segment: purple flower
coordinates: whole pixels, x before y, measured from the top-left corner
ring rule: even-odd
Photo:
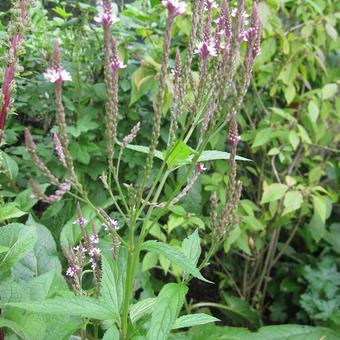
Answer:
[[[111,5],[104,3],[105,4],[100,4],[97,8],[99,12],[94,18],[95,21],[105,26],[110,26],[120,20],[113,14]]]
[[[212,41],[203,41],[201,42],[200,42],[195,52],[199,54],[200,54],[203,59],[206,59],[212,56],[217,56],[216,48],[215,47],[215,43]]]
[[[85,218],[81,217],[78,218],[78,219],[73,222],[73,224],[77,224],[81,226],[83,226],[88,222]]]
[[[52,136],[52,138],[55,144],[55,150],[59,158],[59,159],[64,166],[67,167],[65,156],[63,151],[62,146],[57,134],[55,133],[53,133]]]
[[[72,265],[67,269],[66,274],[66,276],[71,277],[73,277],[77,274],[80,269],[80,267],[76,265]]]
[[[98,235],[94,234],[90,236],[90,239],[92,243],[97,244],[99,243],[99,240]]]
[[[50,67],[52,68],[48,68],[47,70],[44,74],[45,79],[52,83],[67,81],[72,81],[72,78],[69,72],[65,70],[61,67]]]
[[[218,6],[216,2],[214,1],[216,0],[205,0],[205,6],[206,10],[210,10],[214,8],[217,8]]]
[[[187,5],[184,2],[176,0],[163,0],[162,3],[164,7],[166,7],[170,15],[174,16],[175,17],[184,13],[186,9]]]
[[[114,56],[111,60],[111,66],[112,70],[116,72],[120,69],[122,69],[126,67],[127,66],[123,64],[117,56]]]
[[[233,133],[230,133],[228,139],[231,144],[238,144],[238,143],[241,139],[241,137],[240,136]]]

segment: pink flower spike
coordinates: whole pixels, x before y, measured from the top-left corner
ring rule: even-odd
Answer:
[[[171,14],[174,18],[175,17],[182,14],[186,11],[187,5],[187,4],[181,1],[175,0],[163,0],[162,3],[164,7],[166,7],[169,13],[170,16]]]
[[[112,70],[116,72],[121,69],[126,68],[126,65],[123,64],[117,56],[114,56],[111,61],[111,66]]]
[[[205,8],[206,10],[210,10],[214,8],[218,8],[218,6],[216,2],[214,1],[216,0],[205,0]]]
[[[213,41],[207,42],[208,41],[203,41],[199,43],[198,47],[195,52],[199,54],[200,54],[203,59],[206,59],[212,56],[217,56],[217,54],[214,42]]]
[[[110,26],[115,23],[119,21],[119,18],[118,18],[113,14],[111,6],[104,3],[105,4],[99,4],[99,6],[97,6],[97,9],[99,13],[94,17],[94,20],[98,23],[103,25],[104,26]]]
[[[52,68],[48,68],[46,72],[44,74],[45,79],[52,83],[68,81],[72,81],[72,78],[69,72],[65,70],[61,67],[50,67]]]

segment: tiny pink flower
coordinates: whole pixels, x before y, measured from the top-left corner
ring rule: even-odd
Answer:
[[[73,224],[77,224],[81,226],[83,226],[87,223],[89,222],[85,219],[86,218],[80,217],[78,219],[73,222]]]
[[[186,11],[187,4],[181,1],[175,0],[163,0],[162,3],[164,7],[166,7],[170,15],[174,16],[175,17],[182,14]]]
[[[80,269],[79,266],[75,265],[73,265],[69,267],[66,272],[66,276],[70,277],[74,277]]]
[[[65,70],[61,67],[50,67],[52,68],[48,68],[46,72],[44,74],[45,79],[52,83],[68,81],[72,81],[72,78],[69,72]]]
[[[95,21],[105,26],[110,26],[115,23],[119,21],[119,19],[114,15],[112,11],[112,7],[104,4],[100,4],[97,8],[98,12],[99,12],[94,18]]]
[[[206,170],[206,168],[203,163],[197,163],[196,166],[195,171],[198,175],[199,174]]]
[[[91,243],[92,241],[94,244],[98,244],[99,242],[99,240],[98,235],[94,235],[96,234],[90,236]]]
[[[206,59],[212,56],[217,56],[217,54],[214,42],[212,41],[203,41],[199,43],[198,47],[195,52],[198,54],[200,54],[203,59]]]
[[[218,6],[216,2],[214,1],[216,0],[205,0],[205,8],[206,10],[210,10],[214,8],[217,8]]]
[[[111,61],[111,66],[112,70],[116,72],[117,71],[120,69],[126,68],[126,65],[123,64],[117,56],[114,56]]]
[[[238,144],[238,143],[241,139],[242,138],[238,135],[234,134],[230,134],[228,138],[229,142],[232,144]]]

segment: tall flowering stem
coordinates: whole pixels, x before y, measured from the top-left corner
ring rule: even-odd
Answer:
[[[55,95],[56,113],[57,111],[56,119],[59,129],[59,136],[65,160],[65,162],[71,178],[76,186],[80,187],[77,177],[75,173],[73,162],[71,155],[69,151],[69,140],[67,134],[66,116],[62,99],[63,89],[63,85],[64,81],[71,79],[69,73],[63,70],[59,42],[55,41],[53,50],[52,61],[52,68],[48,69],[44,76],[49,80],[54,83],[55,89]]]
[[[20,50],[22,42],[24,38],[24,34],[27,24],[28,12],[33,3],[33,0],[17,0],[13,8],[12,12],[14,16],[13,20],[9,24],[8,29],[9,35],[10,33],[9,42],[10,47],[9,49],[7,58],[8,62],[4,75],[4,81],[2,85],[0,103],[0,142],[2,141],[4,128],[11,102],[12,92],[14,88],[15,84],[14,78],[18,62],[18,51]]]

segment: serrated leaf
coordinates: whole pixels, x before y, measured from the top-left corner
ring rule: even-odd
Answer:
[[[166,162],[169,167],[179,164],[188,158],[192,153],[191,149],[182,141],[178,141],[174,146],[169,155]]]
[[[338,91],[338,88],[337,84],[332,83],[330,84],[326,84],[322,89],[322,96],[324,100],[330,99],[333,98]]]
[[[28,213],[22,211],[17,207],[17,203],[13,202],[12,202],[1,206],[0,213],[0,222],[1,222],[14,218],[18,218]]]
[[[177,319],[172,329],[187,328],[194,326],[201,325],[214,322],[220,321],[220,320],[212,316],[202,313],[197,313],[199,314],[188,315],[182,316]]]
[[[166,340],[169,334],[175,323],[177,317],[181,309],[184,302],[184,299],[188,289],[187,287],[181,284],[169,283],[164,286],[160,292],[157,298],[154,308],[148,332],[146,338],[149,340]]]
[[[303,197],[300,191],[290,191],[286,193],[284,200],[284,208],[283,215],[284,215],[293,211],[300,209],[301,206],[303,202]]]
[[[146,241],[143,245],[142,249],[147,251],[154,252],[165,257],[171,262],[175,264],[187,273],[192,275],[194,277],[206,282],[211,282],[204,278],[195,265],[192,260],[187,257],[182,251],[165,243],[160,242],[156,241]]]
[[[182,245],[182,251],[188,258],[192,260],[196,266],[201,253],[200,239],[198,231],[198,229],[196,229],[193,233],[183,240]]]
[[[10,178],[14,180],[17,176],[19,172],[19,169],[17,164],[15,160],[6,153],[5,152],[1,152],[0,155],[0,160],[2,157],[2,166],[4,170],[5,170],[9,177]]]
[[[149,298],[142,300],[131,306],[130,311],[130,319],[133,324],[134,324],[141,318],[145,315],[150,314],[151,314],[155,304],[156,304],[157,298]]]
[[[158,261],[159,255],[155,253],[151,252],[147,252],[149,253],[146,253],[143,259],[142,264],[142,270],[143,272],[148,270],[156,266],[156,265]]]
[[[34,227],[37,234],[37,241],[30,252],[13,266],[12,271],[13,276],[17,279],[27,281],[35,277],[48,272],[54,269],[56,269],[61,272],[62,267],[58,256],[56,243],[50,231],[45,226],[35,222],[30,215],[26,225],[27,226]]]
[[[100,288],[101,295],[101,300],[105,302],[108,306],[112,306],[112,307],[117,315],[119,314],[119,305],[118,294],[116,286],[116,279],[114,275],[113,264],[113,260],[110,261],[106,256],[102,256],[102,268],[101,289]]]
[[[254,144],[253,142],[252,148],[259,147],[264,145],[268,143],[272,135],[272,128],[268,127],[270,128],[265,128],[261,130],[258,131],[255,137]]]
[[[288,190],[288,186],[284,184],[278,183],[273,183],[275,184],[268,185],[268,186],[264,188],[263,196],[262,197],[261,204],[263,204],[275,201],[280,199],[284,196],[286,191]]]
[[[20,224],[10,224],[0,228],[0,245],[10,248],[7,252],[0,255],[0,271],[5,271],[11,268],[11,266],[25,256],[33,247],[37,239],[37,236],[35,227],[30,227]]]
[[[99,320],[117,320],[118,316],[114,310],[98,300],[82,296],[71,296],[67,297],[61,297],[50,299],[40,302],[31,302],[9,303],[5,304],[5,305],[27,310],[38,313],[70,315],[82,317],[87,318],[91,318]]]

